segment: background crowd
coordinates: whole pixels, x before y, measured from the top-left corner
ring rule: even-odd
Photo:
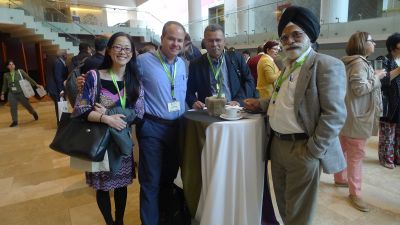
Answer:
[[[345,50],[347,55],[340,59],[318,53],[317,44],[320,28],[319,21],[311,11],[302,7],[291,6],[283,13],[278,26],[279,40],[270,40],[258,47],[256,55],[252,56],[248,50],[240,51],[226,48],[224,30],[221,26],[213,24],[205,27],[202,50],[194,46],[183,25],[174,21],[167,22],[163,27],[160,47],[149,43],[137,51],[130,36],[121,32],[108,36],[97,37],[94,42],[94,55],[89,44],[80,43],[79,54],[68,61],[66,52],[61,50],[46,72],[46,90],[54,103],[57,122],[59,118],[58,102],[68,94],[65,84],[75,70],[77,74],[76,83],[79,94],[73,97],[74,116],[93,122],[103,123],[119,131],[135,124],[140,156],[138,171],[140,187],[140,214],[142,225],[172,224],[171,196],[176,188],[173,184],[179,168],[178,138],[180,119],[187,109],[204,109],[205,98],[222,93],[228,104],[266,112],[267,120],[267,160],[271,159],[272,177],[279,212],[285,224],[312,224],[316,208],[317,194],[321,171],[334,175],[333,182],[339,188],[349,188],[349,200],[359,211],[368,212],[369,208],[362,198],[362,164],[368,137],[379,135],[379,145],[377,157],[381,165],[391,170],[400,164],[400,33],[395,33],[386,39],[387,55],[372,59],[368,58],[375,51],[375,42],[370,33],[361,31],[355,32],[349,39]],[[96,190],[96,201],[107,225],[122,225],[127,197],[127,187],[136,176],[133,150],[123,156],[117,171],[104,171],[86,172],[86,183]],[[5,75],[1,92],[1,100],[9,99],[12,121],[10,128],[18,125],[17,106],[20,102],[37,121],[39,116],[22,93],[19,80],[26,79],[34,86],[42,88],[11,60],[6,65],[8,71]],[[266,172],[264,191],[262,224],[278,224],[273,211]],[[127,120],[125,113],[110,113],[116,106],[135,115],[135,119]],[[114,190],[115,214],[113,219],[109,191]]]

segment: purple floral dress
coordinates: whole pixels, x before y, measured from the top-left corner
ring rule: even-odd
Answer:
[[[121,168],[114,174],[105,171],[99,172],[86,172],[86,183],[91,187],[97,190],[109,191],[109,190],[130,185],[136,176],[134,167],[133,150],[132,148],[132,154],[123,158]],[[96,70],[92,70],[87,73],[87,77],[82,94],[77,97],[73,113],[73,116],[78,116],[91,111],[96,100],[97,84],[98,84]],[[100,80],[102,87],[100,91],[100,102],[104,107],[109,108],[116,106],[120,106],[120,102],[118,94],[115,90],[115,88],[111,81],[105,80]],[[133,108],[139,118],[142,118],[144,113],[144,93],[142,88],[140,88],[140,93],[135,105],[127,105],[126,108]],[[123,88],[120,88],[120,93],[123,94]],[[114,88],[114,90],[110,89]]]

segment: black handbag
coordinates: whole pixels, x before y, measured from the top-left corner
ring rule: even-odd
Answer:
[[[50,148],[58,152],[77,158],[94,162],[101,162],[104,158],[105,153],[111,136],[108,125],[103,123],[93,122],[87,121],[81,118],[71,118],[71,113],[66,113],[62,113],[56,134],[50,146]],[[98,81],[96,97],[96,102],[100,102],[100,90],[101,86],[100,79],[100,75],[96,69],[97,81]]]
[[[67,155],[85,160],[96,162],[99,162],[103,160],[110,138],[109,126],[102,123],[91,122],[78,118],[71,118],[71,113],[63,113],[55,136],[50,146],[50,148],[56,151]]]

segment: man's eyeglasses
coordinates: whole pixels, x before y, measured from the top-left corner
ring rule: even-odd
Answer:
[[[121,46],[117,45],[114,45],[113,47],[112,45],[112,49],[116,52],[122,52],[122,50],[126,53],[131,53],[132,51],[133,50],[129,47],[125,47],[125,48]]]
[[[303,38],[304,32],[296,31],[294,31],[289,34],[282,35],[280,38],[281,43],[286,43],[290,40],[288,39],[291,38],[295,40],[297,42],[301,41],[302,36]]]

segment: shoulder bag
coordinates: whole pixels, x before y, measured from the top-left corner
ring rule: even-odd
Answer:
[[[29,81],[23,78],[23,77],[19,69],[18,68],[18,72],[21,78],[19,81],[20,86],[22,91],[23,91],[24,96],[27,98],[29,98],[35,95],[35,93]]]
[[[59,125],[55,136],[50,146],[50,148],[58,152],[77,158],[94,162],[99,162],[103,160],[110,138],[109,126],[106,124],[88,121],[81,118],[71,118],[71,113],[62,113]],[[100,89],[100,78],[97,71],[97,94],[96,101],[99,101]]]

